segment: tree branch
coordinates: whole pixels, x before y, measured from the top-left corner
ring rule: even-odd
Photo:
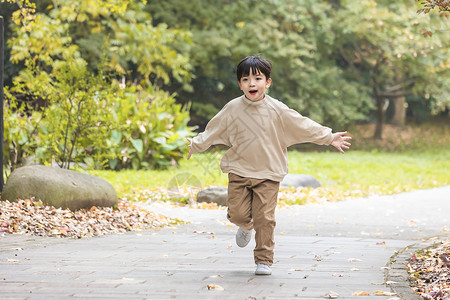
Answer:
[[[400,83],[396,85],[392,86],[388,88],[384,91],[382,92],[393,93],[391,92],[396,92],[402,89],[407,86],[408,86],[415,82],[412,80],[408,80],[408,81]]]
[[[412,95],[412,93],[410,92],[403,91],[393,92],[379,91],[378,95],[382,97],[393,97],[391,98],[406,97]]]

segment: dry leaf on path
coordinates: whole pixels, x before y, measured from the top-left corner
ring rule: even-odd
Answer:
[[[158,229],[171,224],[178,224],[182,222],[177,219],[171,219],[165,216],[152,212],[146,210],[136,204],[126,200],[120,199],[116,208],[106,207],[93,207],[89,210],[83,209],[72,211],[68,209],[62,209],[44,205],[40,202],[35,200],[31,199],[19,200],[16,202],[4,201],[0,201],[0,233],[25,233],[34,235],[79,238],[96,236],[114,233],[122,233],[127,231],[149,229]]]
[[[356,291],[351,295],[356,296],[368,296],[372,294],[367,292],[361,291]]]
[[[409,262],[407,265],[410,276],[412,290],[426,299],[445,300],[450,299],[450,239],[448,239],[432,246],[431,248],[423,249],[419,250],[412,254]]]
[[[395,293],[383,291],[374,291],[373,293],[377,296],[394,296],[397,294]]]
[[[363,261],[361,259],[353,258],[348,258],[347,261],[350,262],[358,262]]]
[[[323,295],[322,297],[328,299],[336,299],[340,296],[339,295],[338,293],[333,291],[329,291],[329,292]]]
[[[208,290],[224,290],[224,288],[218,285],[214,284],[208,284],[207,287]]]

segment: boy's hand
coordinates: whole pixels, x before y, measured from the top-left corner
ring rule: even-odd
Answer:
[[[347,135],[347,131],[345,132],[338,132],[333,134],[334,137],[332,142],[331,145],[338,149],[341,153],[344,153],[344,149],[349,149],[351,143],[350,143],[346,141],[351,139],[353,138],[349,136],[345,136],[346,133]]]
[[[188,156],[187,159],[188,161],[193,153],[192,152],[191,145],[192,147],[192,139],[186,138],[189,144],[188,146],[189,150]]]

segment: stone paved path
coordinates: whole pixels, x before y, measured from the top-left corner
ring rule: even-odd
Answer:
[[[385,267],[390,266],[390,259],[396,251],[432,236],[447,237],[450,229],[450,186],[446,187],[384,197],[376,197],[277,210],[276,248],[272,276],[255,276],[252,252],[254,241],[243,250],[235,245],[234,236],[237,228],[226,221],[224,210],[202,210],[151,205],[150,209],[190,221],[187,225],[159,230],[78,240],[47,238],[18,235],[0,236],[0,299],[226,299],[320,299],[330,291],[336,292],[340,299],[400,299],[396,296],[375,296],[375,291],[390,293],[397,284],[385,285],[387,271]],[[357,291],[368,292],[370,296],[352,296]],[[208,285],[217,287],[208,290]]]

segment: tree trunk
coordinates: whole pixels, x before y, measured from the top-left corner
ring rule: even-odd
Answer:
[[[385,112],[384,105],[384,99],[383,97],[379,95],[379,91],[377,87],[374,87],[374,93],[376,100],[377,109],[376,116],[376,126],[374,135],[374,139],[382,139],[383,130],[384,118],[384,110]]]
[[[394,104],[394,115],[392,120],[392,124],[395,125],[399,126],[403,126],[405,125],[406,111],[406,98],[403,96],[399,97],[397,97],[392,99]]]
[[[394,105],[394,115],[392,120],[392,124],[399,126],[404,126],[405,124],[406,110],[406,99],[404,95],[401,96],[392,98]],[[402,85],[402,78],[398,74],[395,76],[396,84],[397,85]]]

